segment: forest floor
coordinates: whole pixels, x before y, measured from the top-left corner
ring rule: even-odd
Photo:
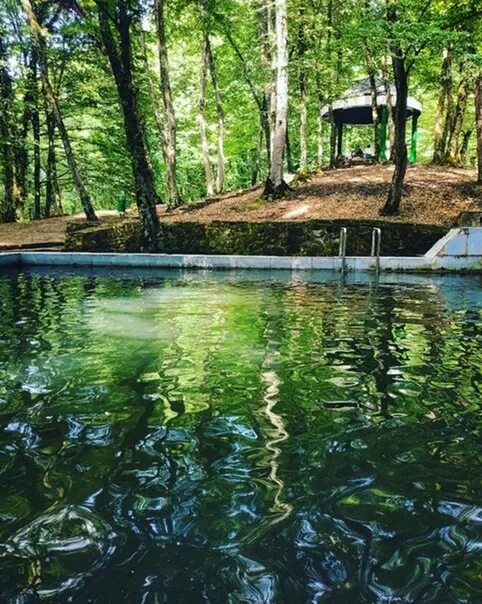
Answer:
[[[238,221],[243,222],[325,220],[345,219],[354,220],[382,220],[446,226],[451,226],[462,211],[482,211],[482,186],[475,184],[475,171],[453,168],[417,165],[408,168],[400,214],[394,217],[380,217],[378,213],[385,200],[393,170],[393,166],[361,166],[324,172],[313,176],[305,183],[301,183],[286,197],[279,201],[269,202],[260,199],[262,188],[256,188],[247,192],[226,194],[218,200],[183,207],[173,212],[167,212],[161,205],[159,212],[161,220],[167,222],[183,222]],[[83,219],[83,215],[58,217],[32,222],[0,225],[0,250],[27,248],[60,248],[64,242],[67,223]],[[98,211],[101,223],[109,223],[116,215],[116,211]]]
[[[403,196],[399,215],[392,217],[379,217],[379,211],[385,202],[393,170],[393,166],[373,166],[360,166],[330,171],[315,175],[306,182],[297,185],[288,196],[279,201],[269,202],[261,199],[262,189],[258,188],[237,195],[231,194],[198,209],[184,208],[162,215],[162,219],[169,222],[186,221],[192,222],[227,221],[301,221],[314,219],[327,220],[343,219],[358,220],[382,220],[447,226],[451,226],[461,212],[482,210],[482,187],[476,184],[475,172],[471,170],[419,165],[408,167]]]
[[[84,214],[79,214],[74,216],[68,215],[33,221],[4,224],[0,224],[0,252],[15,249],[49,249],[60,248],[64,245],[67,224],[75,220],[84,220]],[[97,214],[101,222],[111,219],[112,216],[116,216],[118,212],[107,210],[100,210]]]

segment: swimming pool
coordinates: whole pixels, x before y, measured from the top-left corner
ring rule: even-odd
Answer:
[[[0,273],[0,592],[4,600],[95,602],[331,602],[482,602],[482,446],[482,277],[379,277],[323,274],[189,271],[4,271]]]

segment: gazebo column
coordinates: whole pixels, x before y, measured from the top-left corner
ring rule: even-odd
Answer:
[[[343,154],[343,123],[339,123],[337,127],[337,156],[339,156]]]
[[[386,106],[381,107],[380,133],[380,149],[379,160],[383,161],[387,161],[387,142],[388,120],[388,111]]]
[[[412,117],[412,128],[411,143],[410,156],[409,160],[411,164],[416,163],[417,159],[417,149],[418,127],[418,114],[414,113]]]

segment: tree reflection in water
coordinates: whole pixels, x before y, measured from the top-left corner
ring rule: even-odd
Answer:
[[[474,602],[482,600],[480,583],[482,539],[480,465],[482,333],[480,278],[416,279],[364,284],[334,279],[256,278],[256,274],[172,273],[162,276],[11,274],[0,277],[0,452],[3,492],[0,501],[0,591],[4,600],[95,602]]]

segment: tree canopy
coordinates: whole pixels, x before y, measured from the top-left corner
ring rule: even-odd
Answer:
[[[478,164],[482,181],[482,5],[476,0],[275,0],[39,0],[4,0],[0,8],[0,219],[8,221],[82,210],[93,220],[94,209],[113,208],[122,190],[138,206],[146,240],[153,248],[157,223],[155,205],[163,200],[172,207],[203,197],[272,180],[268,196],[283,194],[283,173],[306,172],[334,165],[336,153],[335,125],[321,119],[320,108],[331,104],[356,81],[368,77],[396,89],[388,121],[396,177],[402,182],[407,136],[402,95],[411,93],[423,103],[419,134],[419,160],[459,166]],[[375,101],[373,108],[374,128],[347,128],[345,143],[351,147],[372,145],[378,151],[381,117]]]

